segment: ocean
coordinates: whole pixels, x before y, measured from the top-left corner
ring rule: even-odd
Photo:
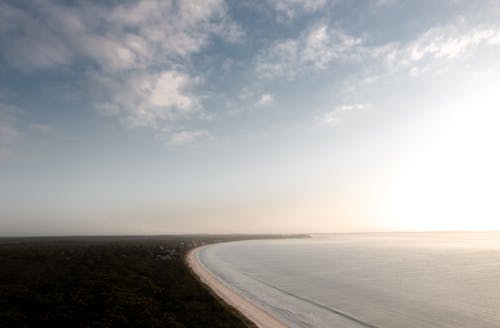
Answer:
[[[232,288],[291,327],[500,327],[500,233],[391,233],[315,235],[311,238],[297,239],[243,241],[217,244],[206,247],[198,253],[199,261],[226,285]]]

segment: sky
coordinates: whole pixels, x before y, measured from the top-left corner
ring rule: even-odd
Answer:
[[[272,233],[461,230],[500,230],[500,5],[499,1],[423,0],[306,0],[176,1],[172,0],[112,1],[0,0],[0,236],[202,233]]]

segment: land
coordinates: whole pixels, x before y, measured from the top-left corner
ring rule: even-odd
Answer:
[[[191,249],[187,255],[187,260],[188,264],[195,274],[199,277],[200,281],[209,286],[211,290],[228,304],[236,309],[258,327],[263,328],[286,328],[286,325],[276,319],[263,310],[228,287],[221,282],[204,267],[200,262],[197,255],[198,251],[205,245]]]
[[[88,327],[253,327],[252,323],[232,307],[223,302],[201,283],[186,264],[185,258],[190,249],[203,245],[218,242],[247,239],[284,237],[276,235],[229,235],[222,236],[206,235],[188,236],[70,237],[0,238],[0,327],[43,327],[47,326]]]

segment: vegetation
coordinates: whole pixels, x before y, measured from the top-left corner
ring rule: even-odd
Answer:
[[[184,255],[188,249],[199,244],[241,238],[241,237],[183,236],[185,237],[119,238],[110,237],[21,240],[0,240],[5,244],[0,245],[0,327],[39,327],[43,326],[82,327],[247,327],[251,325],[234,312],[215,300],[214,296],[192,275],[184,261]]]

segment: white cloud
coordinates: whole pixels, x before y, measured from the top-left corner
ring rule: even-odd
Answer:
[[[158,123],[173,121],[179,118],[186,118],[198,111],[200,107],[198,97],[190,90],[201,80],[180,71],[170,70],[156,73],[142,72],[127,75],[123,78],[118,79],[111,76],[105,76],[97,73],[89,78],[100,88],[94,91],[96,97],[103,100],[99,103],[99,108],[108,114],[119,115],[132,126],[143,126],[158,127]]]
[[[198,52],[214,35],[234,42],[243,36],[238,26],[227,16],[225,3],[221,0],[214,0],[201,2],[191,1],[181,1],[176,6],[174,1],[149,0],[109,6],[85,3],[72,6],[63,5],[55,1],[43,0],[32,4],[29,11],[4,3],[0,4],[0,35],[5,56],[12,62],[21,67],[44,68],[70,64],[86,59],[98,64],[102,70],[120,71],[133,69],[156,64],[169,64],[171,60]]]
[[[369,104],[363,104],[359,103],[356,104],[343,105],[334,109],[334,110],[324,113],[321,115],[316,117],[316,120],[320,125],[335,126],[341,123],[345,115],[351,112],[370,109],[372,106]]]
[[[339,124],[342,120],[338,113],[334,111],[329,112],[325,113],[324,114],[316,118],[317,122],[322,125],[335,126]]]
[[[267,94],[263,94],[256,103],[257,106],[261,107],[265,107],[271,105],[274,101],[274,96],[271,94],[265,93]]]
[[[254,92],[250,87],[246,86],[239,91],[238,98],[244,100],[249,98],[253,96],[254,96]]]
[[[372,54],[384,60],[389,74],[393,74],[399,72],[404,72],[411,77],[416,77],[427,72],[441,72],[447,69],[447,67],[471,55],[480,48],[500,45],[500,27],[496,26],[487,26],[483,25],[471,27],[463,22],[431,28],[410,42],[402,44],[396,43],[390,43],[373,49]]]
[[[184,111],[192,108],[195,101],[184,93],[183,89],[190,84],[192,84],[191,78],[184,73],[173,71],[166,71],[158,75],[158,78],[154,86],[152,86],[149,100],[151,105],[159,107],[175,107]]]
[[[267,49],[257,57],[256,70],[259,76],[265,78],[279,78],[284,77],[289,79],[293,79],[297,73],[299,62],[299,40],[287,40],[275,44],[271,48]]]
[[[345,59],[356,55],[357,48],[361,43],[361,39],[350,36],[338,30],[329,31],[327,25],[320,25],[312,29],[307,37],[302,55],[305,62],[314,65],[315,68],[319,69],[323,69],[332,61],[336,59]]]
[[[403,72],[412,78],[428,72],[441,72],[446,71],[447,67],[471,55],[479,49],[500,45],[500,26],[493,24],[472,25],[463,19],[448,25],[432,27],[412,40],[404,43],[398,42],[392,42],[371,45],[365,42],[366,37],[362,38],[349,35],[338,29],[331,28],[325,24],[316,24],[297,37],[276,42],[268,48],[258,54],[255,66],[259,77],[272,79],[281,78],[292,80],[302,73],[326,69],[335,63],[342,63],[355,60],[360,62],[360,68],[369,69],[373,76],[362,79],[377,80],[382,76]]]
[[[341,61],[359,58],[361,43],[361,39],[346,34],[339,30],[329,28],[324,24],[314,26],[296,39],[290,39],[276,43],[264,51],[257,57],[256,64],[256,69],[259,75],[264,78],[279,78],[284,77],[290,79],[295,78],[299,73],[312,70],[321,70],[327,68],[329,64],[335,61]]]
[[[179,131],[171,134],[168,140],[167,144],[171,146],[178,146],[193,143],[202,139],[206,139],[210,137],[209,132],[204,130],[185,130]]]
[[[373,5],[377,7],[381,7],[390,6],[395,4],[399,2],[399,0],[374,0],[373,2],[372,0],[372,5]]]
[[[56,67],[60,65],[66,66],[71,62],[73,55],[71,48],[57,35],[49,31],[48,27],[35,17],[31,12],[19,9],[6,3],[0,3],[0,45],[3,55],[13,64],[21,68],[40,67],[38,68]],[[16,35],[14,39],[9,36]]]
[[[417,40],[409,45],[406,50],[411,61],[420,61],[426,58],[426,57],[452,59],[463,55],[474,48],[482,44],[495,45],[500,44],[500,30],[486,27],[478,27],[465,33],[462,30],[449,26],[445,28],[432,28]]]
[[[306,13],[310,13],[315,12],[323,8],[326,4],[326,0],[268,0],[268,3],[279,13],[278,20],[282,20],[284,18],[290,20],[301,14]]]
[[[361,69],[344,82],[344,91],[351,92],[358,92],[361,87],[372,84],[386,78],[416,78],[425,74],[440,75],[460,68],[471,59],[477,58],[481,51],[492,50],[500,45],[500,24],[483,24],[475,25],[462,19],[457,22],[442,26],[432,27],[408,42],[390,42],[380,45],[369,46],[362,44],[356,48],[358,57],[363,59]]]
[[[205,48],[214,37],[231,42],[240,41],[244,34],[237,24],[228,16],[224,0],[193,1],[151,0],[113,4],[78,2],[68,6],[57,1],[42,0],[30,3],[28,8],[0,2],[0,50],[9,63],[23,70],[71,68],[76,65],[85,67],[88,85],[97,107],[107,113],[118,115],[132,125],[156,127],[192,113],[201,106],[192,88],[201,81],[190,63],[190,57]]]

